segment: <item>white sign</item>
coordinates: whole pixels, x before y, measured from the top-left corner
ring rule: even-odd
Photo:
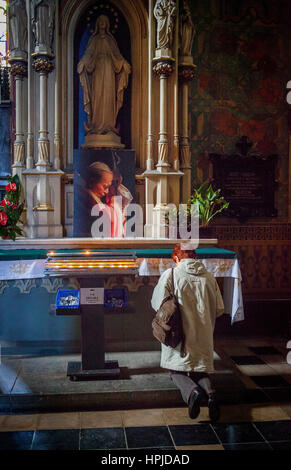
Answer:
[[[80,291],[80,300],[81,305],[99,305],[104,304],[104,288],[81,288]]]

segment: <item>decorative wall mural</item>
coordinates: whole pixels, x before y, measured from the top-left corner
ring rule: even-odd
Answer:
[[[254,143],[253,150],[266,156],[275,153],[279,155],[278,217],[286,217],[288,209],[288,157],[289,135],[291,124],[291,113],[285,98],[287,82],[290,78],[289,56],[291,32],[286,15],[288,8],[286,1],[276,2],[271,0],[230,2],[219,0],[215,2],[206,2],[200,0],[191,3],[191,7],[196,31],[193,48],[193,55],[197,68],[197,78],[192,84],[190,108],[191,112],[191,123],[193,180],[209,178],[209,167],[208,154],[212,152],[223,153],[230,153],[234,151],[236,142],[240,136],[245,135]]]

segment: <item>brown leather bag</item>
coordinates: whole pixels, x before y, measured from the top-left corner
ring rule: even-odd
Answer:
[[[167,346],[175,348],[181,343],[181,357],[185,357],[184,345],[185,339],[182,324],[182,320],[178,302],[174,293],[174,269],[172,269],[172,289],[170,295],[164,299],[152,322],[153,335],[158,341]]]

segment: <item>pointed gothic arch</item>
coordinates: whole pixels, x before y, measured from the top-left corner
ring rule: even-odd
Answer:
[[[130,33],[131,49],[132,82],[131,117],[131,146],[136,152],[136,165],[141,168],[145,167],[146,156],[147,118],[147,98],[146,94],[148,79],[148,43],[147,30],[148,14],[143,4],[142,0],[110,0],[121,12],[127,21]],[[77,25],[79,20],[86,10],[93,4],[92,0],[80,2],[77,0],[69,0],[60,12],[60,29],[59,56],[61,64],[60,77],[60,91],[59,101],[61,104],[59,114],[61,117],[64,167],[72,166],[73,162],[73,140],[74,124],[73,120],[74,106],[73,81],[74,68],[74,38]]]

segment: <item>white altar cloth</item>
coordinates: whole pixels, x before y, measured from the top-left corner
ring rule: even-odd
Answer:
[[[224,279],[223,292],[223,298],[225,306],[225,313],[231,314],[231,323],[244,320],[244,312],[241,285],[241,273],[238,260],[236,258],[232,259],[218,258],[207,258],[201,260],[208,271],[212,273],[215,277],[220,277]],[[0,280],[36,279],[44,277],[44,268],[46,261],[45,259],[39,259],[35,260],[26,260],[4,261],[0,262]],[[159,276],[167,269],[175,265],[170,258],[138,258],[139,272],[139,276]]]

